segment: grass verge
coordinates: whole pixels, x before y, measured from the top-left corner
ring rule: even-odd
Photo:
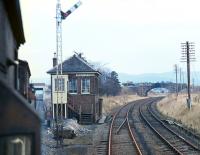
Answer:
[[[190,111],[188,108],[186,102],[187,95],[185,94],[181,94],[177,96],[175,94],[171,94],[159,102],[157,105],[158,110],[163,114],[173,118],[187,127],[192,129],[199,133],[200,135],[200,94],[192,94],[192,107]]]
[[[106,114],[104,115],[111,113],[112,110],[123,105],[128,104],[126,103],[130,102],[144,98],[145,97],[141,97],[137,95],[120,95],[118,96],[105,96],[101,97],[103,98],[103,114]]]

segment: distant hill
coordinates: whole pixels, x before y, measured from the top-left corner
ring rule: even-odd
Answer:
[[[165,82],[169,81],[171,82],[175,82],[175,73],[173,72],[166,72],[162,73],[154,73],[138,74],[138,75],[122,73],[118,73],[119,79],[121,83],[129,81],[132,81],[133,83],[148,82],[160,82],[164,81]],[[191,83],[193,83],[193,79],[194,79],[194,83],[199,85],[200,83],[200,72],[192,72],[191,77]],[[187,79],[186,77],[186,73],[184,73],[184,81],[185,83]],[[178,73],[178,83],[180,78],[179,76],[180,76]]]
[[[168,82],[175,82],[175,73],[173,72],[165,72],[163,73],[148,73],[135,75],[133,74],[122,73],[118,73],[118,76],[121,83],[127,82],[128,81],[132,81],[133,83],[148,82],[163,82],[161,81]],[[192,72],[191,81],[191,83],[193,83],[193,79],[194,77],[195,86],[196,84],[200,85],[200,72]],[[32,78],[31,77],[30,82],[42,82],[48,84],[50,84],[50,77],[48,78]],[[186,77],[186,73],[184,73],[184,82],[186,83],[187,78]],[[178,82],[179,80],[179,73],[178,75]]]

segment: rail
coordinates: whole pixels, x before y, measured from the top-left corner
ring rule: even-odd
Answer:
[[[116,130],[115,134],[118,134],[120,130],[124,125],[127,122],[129,135],[135,148],[138,155],[142,155],[142,153],[140,149],[138,144],[137,143],[133,133],[131,127],[130,128],[129,118],[128,118],[131,107],[130,107],[126,113],[126,117],[125,118],[118,128],[117,127],[117,132]],[[122,109],[131,104],[127,104],[125,105],[118,110],[114,115],[110,126],[109,132],[108,147],[108,153],[106,154],[111,155],[112,153],[112,135],[114,134],[113,131],[113,125],[117,115],[119,114]]]
[[[199,153],[200,149],[192,143],[172,129],[168,126],[160,119],[158,117],[152,110],[152,103],[155,103],[153,102],[149,103],[151,104],[145,104],[140,105],[139,110],[139,112],[141,116],[144,121],[159,137],[175,152],[180,155],[185,154],[185,149],[182,148],[182,146],[187,147],[189,151],[194,151]],[[172,135],[174,135],[174,139],[176,136],[176,143],[169,137]],[[144,107],[145,109],[145,110],[143,109]],[[144,115],[148,114],[147,115],[147,116]],[[151,121],[148,120],[150,119]],[[151,120],[153,119],[154,121]],[[156,129],[155,127],[156,124]],[[158,125],[159,123],[159,127]]]

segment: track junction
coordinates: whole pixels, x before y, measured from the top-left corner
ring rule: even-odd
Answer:
[[[156,103],[163,98],[160,97],[156,97],[152,98],[148,98],[131,102],[122,107],[119,108],[113,115],[108,135],[108,140],[104,142],[102,151],[96,154],[121,155],[129,155],[136,154],[141,155],[152,154],[152,155],[159,154],[157,155],[164,154],[169,155],[178,154],[183,155],[187,154],[191,155],[200,154],[200,138],[189,131],[185,129],[179,125],[175,123],[171,123],[167,120],[161,115],[159,113],[156,108]]]

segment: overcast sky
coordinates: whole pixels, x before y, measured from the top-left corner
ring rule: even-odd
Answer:
[[[99,62],[112,70],[119,72],[132,74],[151,73],[155,73],[173,71],[173,64],[179,64],[183,67],[187,66],[180,63],[181,51],[180,43],[187,41],[195,42],[196,56],[197,61],[193,65],[197,71],[200,66],[200,1],[198,0],[82,0],[82,5],[74,12],[64,20],[62,24],[63,34],[63,55],[65,59],[73,55],[73,51],[82,52],[87,59],[95,62]],[[28,60],[32,75],[31,78],[45,78],[49,76],[45,72],[52,68],[52,58],[56,48],[56,33],[55,14],[56,0],[20,0],[26,41],[26,43],[20,47],[19,54],[19,58]],[[66,11],[78,1],[76,0],[61,0],[62,10]]]

